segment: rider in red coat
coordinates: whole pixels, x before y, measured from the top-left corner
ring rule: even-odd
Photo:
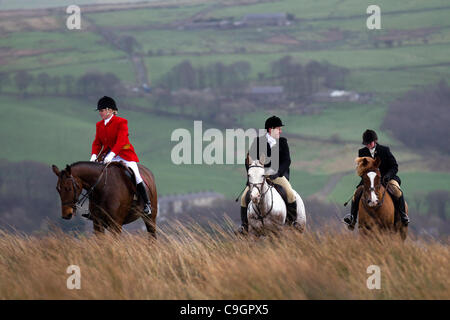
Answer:
[[[112,161],[121,161],[135,173],[138,194],[143,198],[145,204],[144,213],[149,215],[151,210],[150,203],[143,180],[140,174],[137,164],[139,160],[129,139],[128,126],[128,122],[126,119],[116,116],[118,110],[114,100],[110,97],[104,96],[98,102],[97,109],[102,120],[96,123],[96,135],[92,145],[92,152],[91,161],[95,161],[99,153],[103,150],[103,152],[109,152],[104,159],[104,163],[108,163]]]
[[[92,154],[98,155],[102,149],[106,150],[108,149],[115,154],[128,161],[139,162],[139,160],[134,150],[134,148],[131,144],[128,137],[128,121],[113,114],[109,114],[110,119],[105,126],[105,119],[96,123],[96,136],[92,146]]]

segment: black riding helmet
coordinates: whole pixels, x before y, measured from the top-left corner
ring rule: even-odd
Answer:
[[[275,116],[273,116],[269,118],[265,121],[265,129],[267,130],[270,128],[274,128],[284,126],[284,125],[279,117]]]
[[[369,144],[374,141],[377,141],[378,139],[376,132],[372,130],[368,129],[363,133],[362,140],[362,144],[365,145]]]
[[[105,96],[98,100],[97,107],[98,108],[94,110],[100,110],[104,109],[109,108],[113,110],[118,111],[118,109],[115,102],[111,97]]]

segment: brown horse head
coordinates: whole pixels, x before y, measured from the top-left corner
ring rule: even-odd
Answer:
[[[71,168],[68,164],[64,170],[60,171],[56,165],[52,165],[53,172],[58,176],[58,180],[57,184],[56,189],[60,195],[62,206],[62,219],[71,219],[76,212],[76,206],[78,198],[82,191],[82,184],[77,178],[73,177],[71,172]]]
[[[384,190],[381,183],[381,174],[379,168],[381,162],[380,158],[373,159],[369,157],[361,157],[354,160],[357,164],[357,172],[363,180],[364,187],[363,192],[362,201],[365,201],[365,205],[367,205],[370,207],[376,207],[382,204]]]

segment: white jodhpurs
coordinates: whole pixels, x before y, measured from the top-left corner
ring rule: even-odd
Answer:
[[[136,162],[132,161],[129,161],[125,160],[119,156],[116,155],[112,160],[112,161],[121,162],[125,163],[126,166],[132,170],[135,175],[136,179],[136,184],[143,182],[143,180],[139,172],[139,170]]]

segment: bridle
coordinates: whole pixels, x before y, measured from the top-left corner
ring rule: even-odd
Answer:
[[[73,188],[74,193],[73,200],[71,201],[62,202],[63,207],[64,206],[68,206],[68,204],[71,208],[76,209],[77,201],[79,193],[78,194],[78,189],[80,189],[80,194],[82,190],[82,187],[79,187],[75,179],[71,174],[69,177],[70,181],[71,180]],[[61,193],[61,188],[58,183],[56,188],[59,193]]]
[[[384,191],[382,196],[381,199],[376,206],[369,207],[367,204],[367,197],[366,199],[365,194],[364,191],[362,197],[363,203],[363,205],[368,212],[371,209],[376,209],[381,208],[384,202],[385,196],[387,189],[387,185],[386,187],[382,186],[384,187]],[[375,186],[373,187],[369,187],[369,192],[375,192],[376,194]],[[376,172],[373,170],[369,171],[363,174],[367,174],[369,172],[373,171]],[[381,182],[380,184],[382,185]],[[378,173],[377,174],[378,176]]]
[[[96,181],[92,187],[78,200],[79,195],[82,193],[83,187],[81,184],[81,188],[77,183],[74,177],[70,174],[69,179],[71,180],[74,192],[74,196],[72,200],[70,201],[62,202],[62,206],[69,206],[76,211],[77,207],[81,209],[85,202],[93,191],[100,181],[104,173],[106,172],[105,179],[105,183],[104,183],[106,186],[107,176],[107,170],[105,170],[109,165],[111,163],[109,163],[105,165]],[[56,188],[59,193],[61,193],[61,189],[58,182],[58,184]],[[78,194],[78,190],[79,188],[80,192]]]
[[[259,220],[261,220],[263,224],[264,224],[263,220],[265,216],[269,215],[273,208],[273,188],[274,187],[269,184],[268,185],[268,189],[264,192],[262,192],[263,187],[266,182],[267,179],[265,175],[263,175],[263,181],[260,183],[250,183],[249,181],[249,187],[250,193],[253,188],[257,189],[260,195],[260,198],[256,206],[255,206],[253,202],[251,202],[252,205],[257,215]],[[269,190],[271,191],[272,198],[271,205],[271,206],[268,212],[264,215],[261,214],[260,205]],[[256,165],[252,165],[248,167],[250,168],[254,167],[263,168],[260,166]]]

